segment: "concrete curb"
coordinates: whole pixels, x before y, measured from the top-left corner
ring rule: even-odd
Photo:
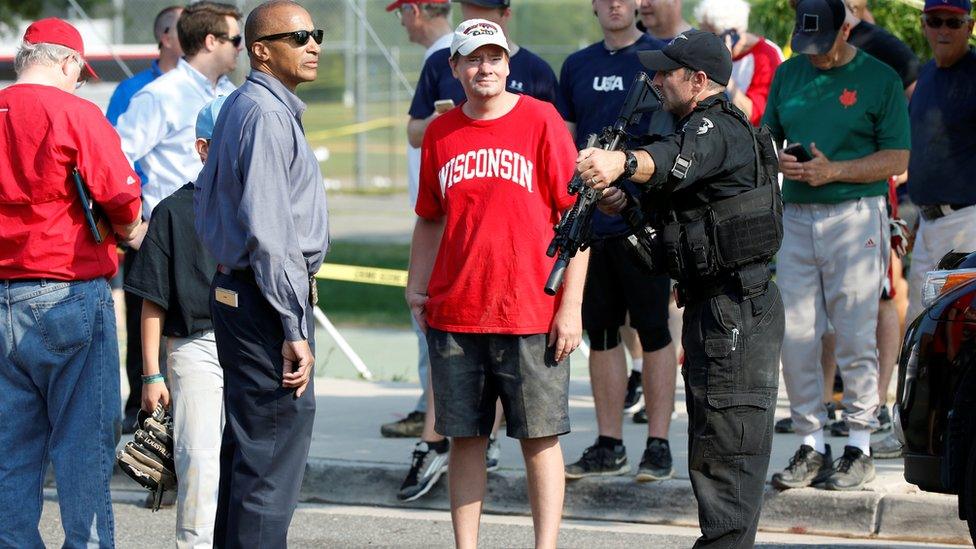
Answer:
[[[955,496],[922,493],[912,494],[888,494],[873,491],[835,492],[809,488],[780,492],[769,487],[766,492],[760,523],[761,530],[884,539],[971,544],[967,524],[958,519]],[[638,484],[629,477],[609,477],[568,482],[563,515],[567,518],[697,526],[697,508],[690,483],[686,480],[671,480],[649,484]],[[395,494],[406,472],[405,466],[379,463],[310,458],[306,468],[301,497],[306,502],[405,507],[446,510],[450,507],[445,482],[441,482],[420,500],[405,504],[398,501]],[[485,511],[493,513],[527,515],[530,511],[525,489],[524,470],[503,470],[489,475]],[[937,537],[923,533],[940,533]]]

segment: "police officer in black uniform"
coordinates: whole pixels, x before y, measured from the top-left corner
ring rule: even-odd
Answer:
[[[646,188],[641,200],[646,210],[651,208],[661,248],[655,262],[675,279],[678,302],[684,307],[683,343],[685,352],[683,371],[689,420],[689,470],[698,505],[702,534],[695,547],[751,547],[755,540],[770,452],[778,378],[778,364],[784,329],[784,313],[779,291],[771,280],[768,265],[782,239],[782,208],[776,176],[775,150],[767,131],[754,129],[740,110],[730,104],[724,93],[732,71],[731,53],[716,35],[701,31],[686,31],[661,51],[640,52],[641,63],[656,73],[652,84],[663,96],[664,107],[678,118],[676,135],[651,137],[651,143],[635,150],[612,151],[590,148],[579,152],[577,170],[592,188],[605,189],[600,208],[612,212],[620,210],[627,197],[611,184],[626,177]]]

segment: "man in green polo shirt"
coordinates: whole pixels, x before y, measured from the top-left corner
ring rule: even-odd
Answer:
[[[777,262],[779,283],[786,312],[786,331],[782,355],[783,371],[799,448],[784,471],[773,474],[773,485],[784,489],[823,483],[827,489],[856,490],[874,478],[874,466],[870,454],[870,433],[878,424],[878,361],[876,339],[878,303],[890,253],[886,210],[887,178],[906,170],[910,145],[909,124],[901,80],[891,68],[846,42],[854,19],[841,0],[801,0],[797,6],[797,21],[791,47],[799,54],[780,66],[773,81],[764,118],[778,140],[803,145],[803,152],[780,153],[780,167],[784,177],[784,240]],[[836,358],[844,384],[844,413],[851,432],[841,458],[832,463],[830,446],[825,445],[822,429],[828,415],[822,400],[821,339],[829,322],[836,332]]]

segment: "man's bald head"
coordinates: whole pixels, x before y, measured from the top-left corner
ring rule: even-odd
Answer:
[[[290,18],[284,16],[296,12],[308,13],[299,3],[289,0],[270,0],[259,5],[249,13],[245,25],[245,42],[247,51],[251,56],[251,47],[256,38],[273,34],[295,30],[288,27]]]

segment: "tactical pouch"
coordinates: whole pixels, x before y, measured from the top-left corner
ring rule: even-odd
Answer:
[[[694,275],[701,277],[708,276],[712,274],[716,271],[714,263],[711,259],[711,250],[709,232],[707,228],[705,219],[700,219],[693,222],[685,224],[684,226],[688,257],[687,258],[687,266],[693,271]]]
[[[681,237],[682,231],[682,225],[676,221],[663,226],[662,237],[666,257],[668,274],[674,279],[679,280],[685,279],[688,275],[688,272],[684,264],[683,258]]]
[[[723,270],[733,269],[755,262],[764,262],[773,257],[780,247],[783,235],[782,218],[775,210],[777,190],[766,185],[713,204],[711,210],[711,225],[715,246],[715,257],[719,268]]]

